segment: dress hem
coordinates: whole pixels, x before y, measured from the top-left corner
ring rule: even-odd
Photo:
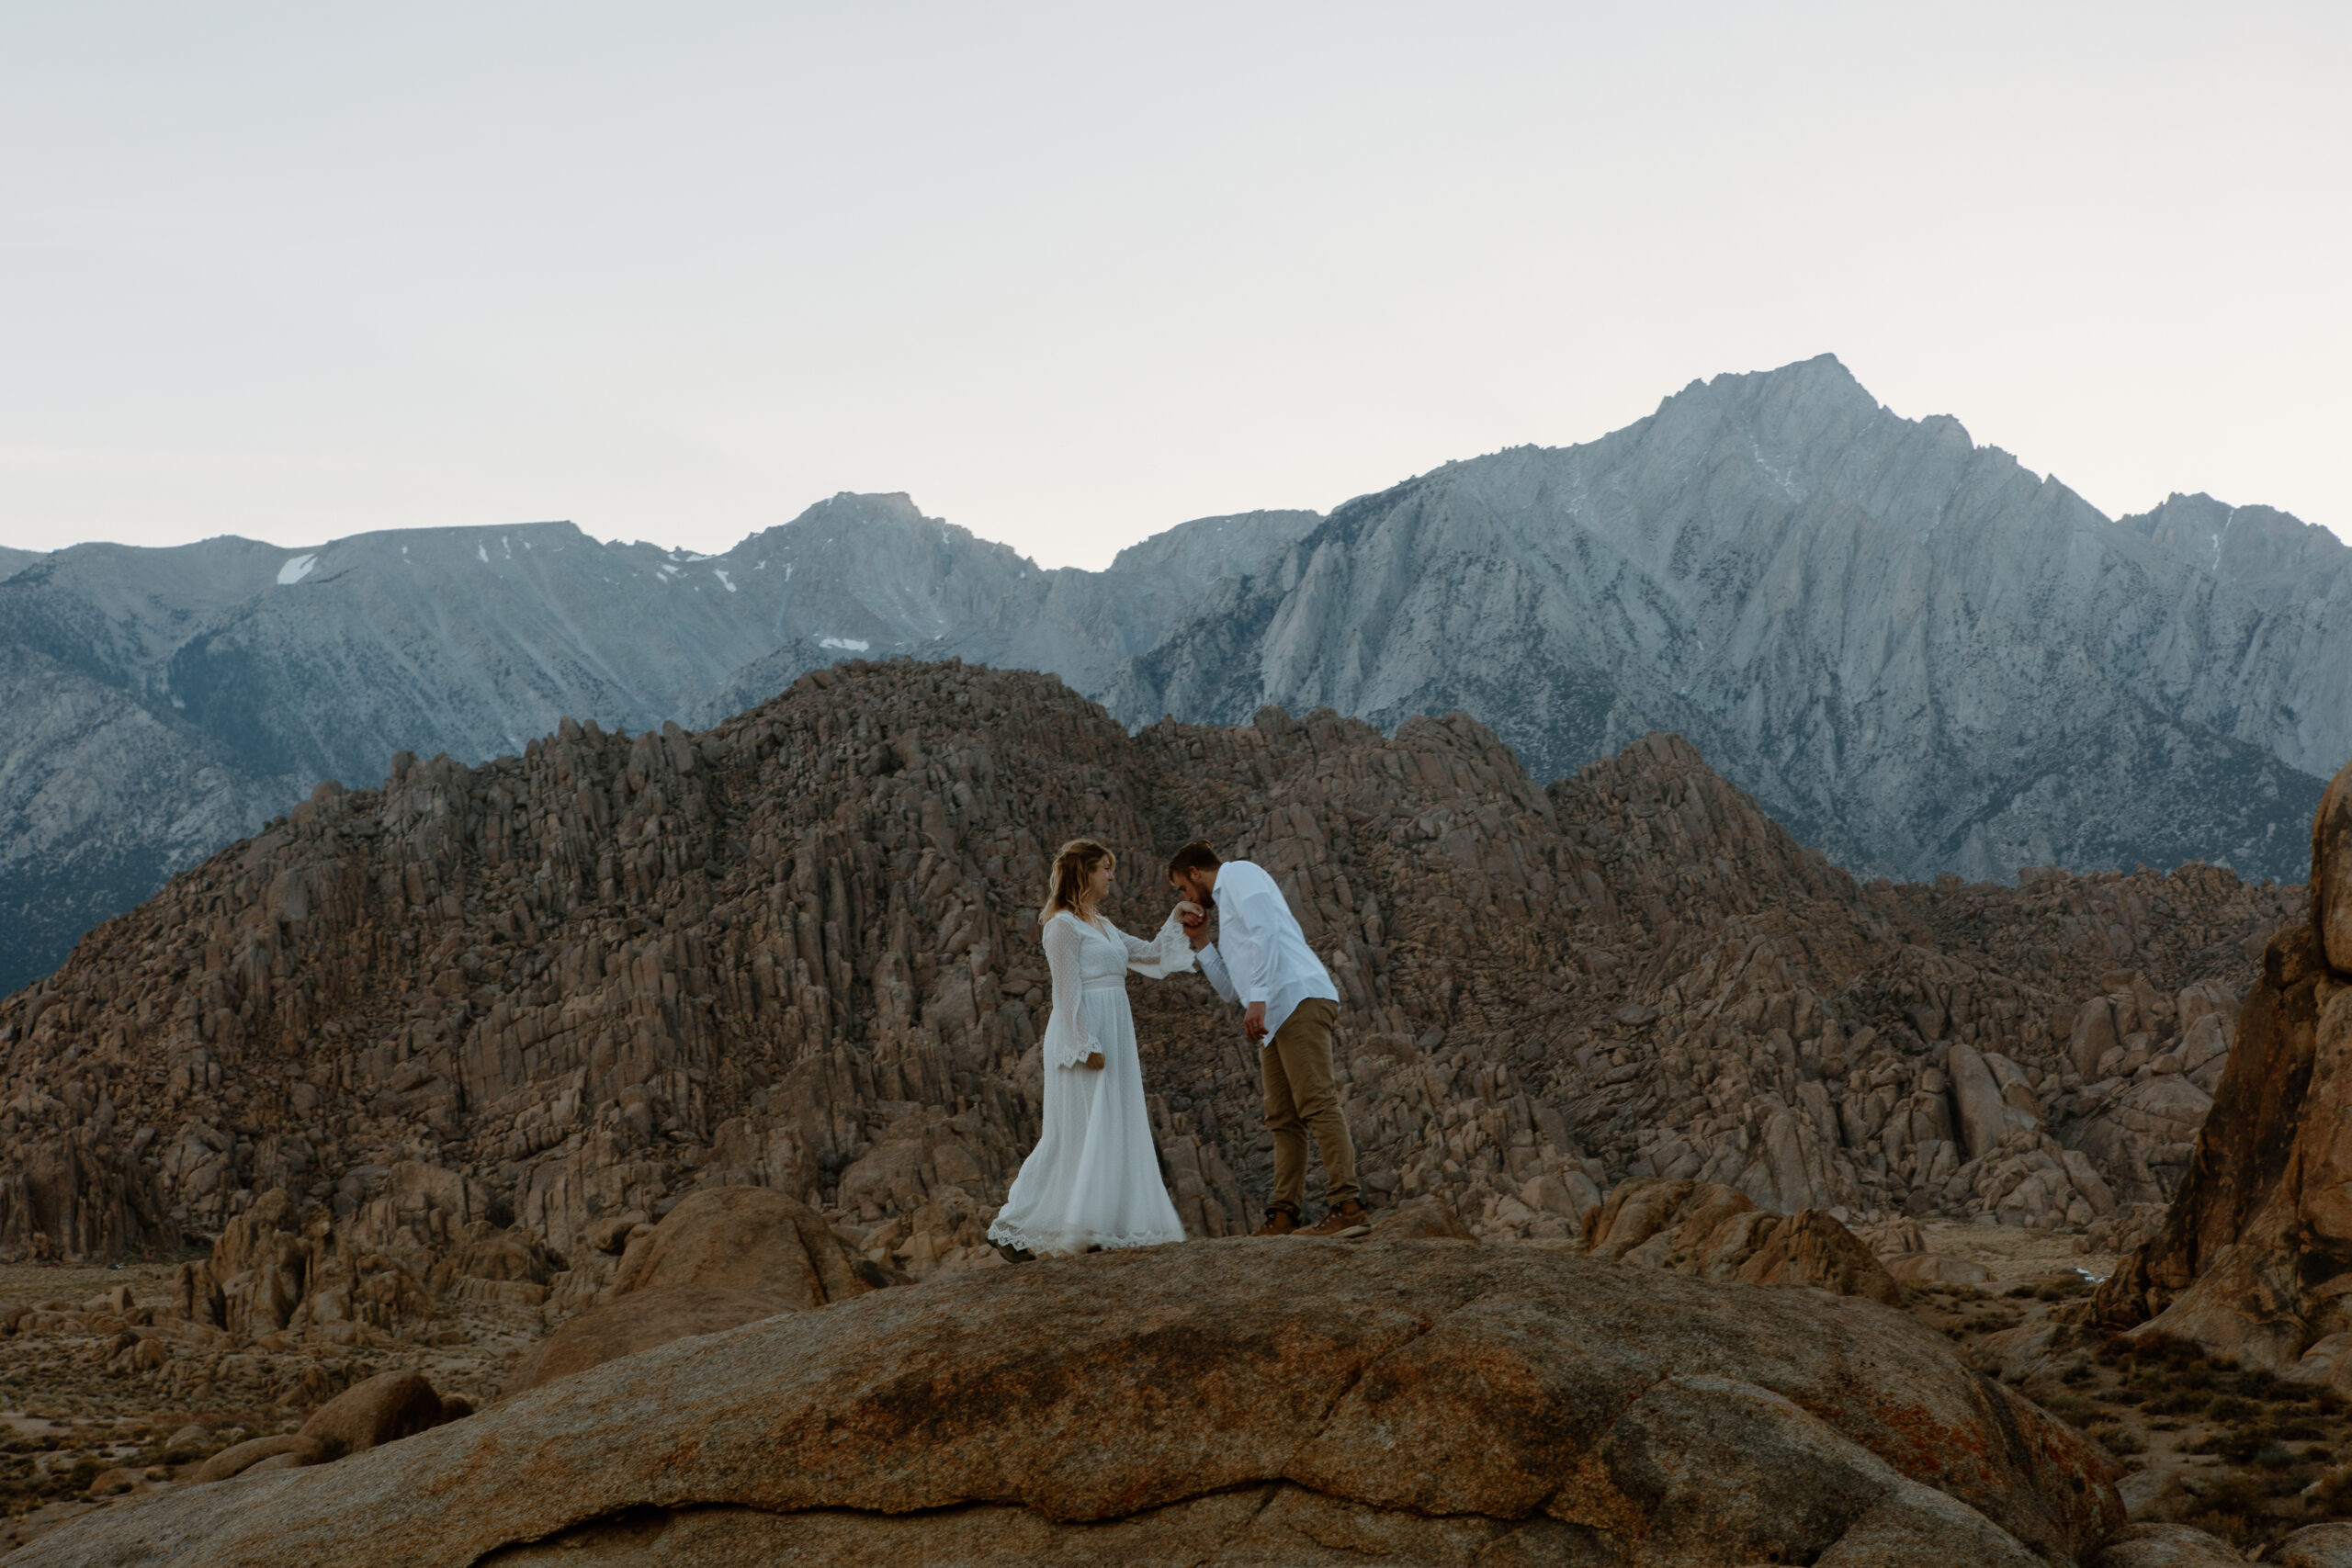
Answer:
[[[1077,1254],[1094,1247],[1105,1251],[1136,1249],[1175,1243],[1187,1239],[1180,1230],[1174,1236],[1148,1231],[1113,1236],[1096,1236],[1081,1244],[1069,1241],[1065,1233],[1055,1233],[1051,1238],[1025,1231],[1022,1227],[992,1224],[985,1235],[990,1243],[1013,1247],[1040,1255]]]

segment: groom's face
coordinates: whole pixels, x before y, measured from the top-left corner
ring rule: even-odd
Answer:
[[[1171,874],[1171,883],[1182,897],[1205,908],[1209,905],[1213,886],[1213,878],[1206,871],[1197,868],[1189,868]]]

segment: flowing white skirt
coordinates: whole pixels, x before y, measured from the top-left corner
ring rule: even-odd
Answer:
[[[1152,1140],[1130,1007],[1122,976],[1114,984],[1090,983],[1081,993],[1085,1022],[1106,1059],[1101,1070],[1056,1067],[1049,1040],[1046,1055],[1041,1137],[1012,1184],[1007,1201],[988,1232],[989,1239],[1042,1255],[1148,1247],[1183,1240],[1183,1229],[1161,1178]]]

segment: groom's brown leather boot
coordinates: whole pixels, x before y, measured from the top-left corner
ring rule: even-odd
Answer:
[[[1329,1211],[1319,1223],[1296,1233],[1304,1236],[1346,1238],[1363,1235],[1370,1228],[1369,1215],[1360,1201],[1350,1200]]]
[[[1261,1237],[1290,1235],[1298,1230],[1295,1216],[1285,1209],[1275,1208],[1268,1210],[1266,1224],[1252,1233],[1254,1236]]]

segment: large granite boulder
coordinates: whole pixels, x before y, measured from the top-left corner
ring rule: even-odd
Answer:
[[[2080,1563],[2124,1521],[2107,1464],[2091,1446],[2015,1393],[1968,1371],[1940,1337],[1875,1303],[1631,1269],[1549,1249],[1432,1240],[1342,1245],[1237,1239],[959,1274],[673,1344],[594,1369],[319,1472],[297,1470],[176,1493],[75,1522],[32,1546],[19,1564],[402,1564],[955,1561],[967,1563],[1241,1562],[1679,1565],[1775,1561],[1878,1565]]]
[[[2256,1368],[2323,1383],[2332,1380],[2339,1334],[2352,1333],[2352,954],[2344,933],[2352,928],[2351,764],[2332,783],[2313,826],[2309,923],[2282,930],[2267,943],[2262,975],[2240,1010],[2233,1045],[2182,1187],[2157,1237],[2128,1257],[2101,1289],[2095,1307],[2107,1323],[2139,1336],[2174,1337]],[[2308,1351],[2325,1364],[2298,1368]]]
[[[808,1310],[868,1292],[873,1265],[861,1265],[816,1212],[770,1188],[733,1187],[703,1190],[687,1196],[662,1221],[628,1244],[606,1303],[569,1320],[526,1353],[508,1382],[515,1393],[684,1337],[709,1334],[785,1313]]]
[[[806,1310],[863,1293],[873,1286],[858,1273],[857,1262],[819,1213],[781,1192],[768,1188],[741,1186],[703,1189],[687,1195],[660,1224],[628,1244],[611,1287],[614,1298],[661,1286],[688,1284],[762,1292],[780,1298],[795,1310]]]

